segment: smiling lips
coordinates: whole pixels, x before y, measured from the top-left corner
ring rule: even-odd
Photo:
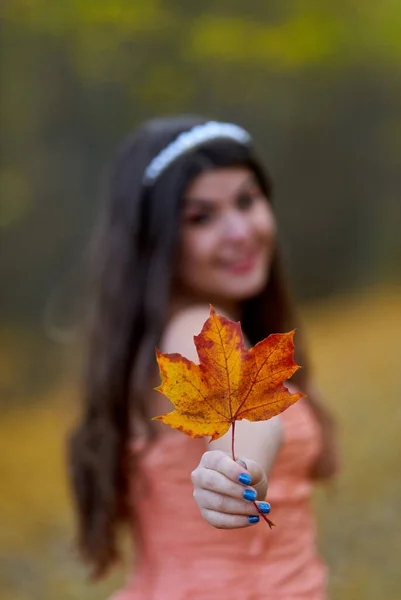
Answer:
[[[246,274],[250,272],[254,269],[258,262],[260,257],[260,251],[254,251],[250,253],[243,258],[241,260],[225,264],[225,268],[232,273],[237,275]]]

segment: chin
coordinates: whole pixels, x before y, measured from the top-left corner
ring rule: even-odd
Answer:
[[[264,289],[267,283],[267,278],[265,274],[263,274],[263,277],[259,277],[253,281],[247,281],[239,282],[235,285],[227,285],[225,289],[225,296],[230,296],[231,299],[239,301],[243,301],[248,300],[256,296],[261,293]]]
[[[243,301],[250,300],[260,294],[264,288],[264,286],[259,286],[257,287],[251,288],[246,290],[242,290],[235,295],[233,294],[237,301],[241,302]]]

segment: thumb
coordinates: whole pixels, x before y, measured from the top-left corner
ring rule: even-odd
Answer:
[[[236,459],[236,461],[234,462],[236,462],[242,466],[247,470],[247,465],[245,461],[240,459]]]

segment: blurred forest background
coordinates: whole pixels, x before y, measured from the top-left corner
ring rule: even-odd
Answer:
[[[199,113],[248,127],[274,178],[282,241],[291,279],[306,324],[317,377],[340,424],[344,450],[344,470],[334,490],[317,492],[321,550],[330,567],[332,600],[396,600],[401,588],[399,566],[401,485],[396,457],[401,454],[400,436],[401,242],[401,4],[395,0],[368,1],[364,0],[205,0],[201,2],[169,0],[3,0],[0,7],[0,123],[1,127],[0,200],[1,253],[0,382],[1,405],[0,428],[0,475],[4,492],[0,499],[1,600],[73,600],[103,598],[122,581],[122,569],[101,585],[89,586],[72,550],[72,525],[63,464],[64,438],[75,412],[78,345],[69,334],[80,318],[80,293],[86,282],[85,257],[88,238],[98,209],[101,176],[118,141],[145,118],[177,112]]]

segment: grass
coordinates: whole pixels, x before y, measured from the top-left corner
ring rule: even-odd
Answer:
[[[315,498],[319,523],[319,542],[321,551],[330,567],[330,588],[332,600],[397,600],[401,586],[401,572],[399,568],[401,485],[399,458],[401,454],[401,382],[401,290],[380,288],[354,297],[338,298],[308,306],[303,311],[318,383],[325,390],[328,401],[340,424],[343,453],[343,470],[335,487],[317,489]],[[0,475],[3,492],[0,496],[0,555],[4,556],[0,589],[0,600],[92,600],[105,598],[123,581],[123,568],[114,573],[110,579],[94,586],[87,583],[85,572],[74,555],[72,543],[72,520],[64,469],[64,438],[74,416],[74,386],[60,376],[58,383],[48,377],[48,385],[31,385],[36,345],[24,340],[25,349],[31,350],[23,360],[17,340],[30,335],[9,331],[0,348],[1,377],[3,389],[14,390],[13,401],[4,408],[0,420],[0,438],[3,446],[0,455]]]

